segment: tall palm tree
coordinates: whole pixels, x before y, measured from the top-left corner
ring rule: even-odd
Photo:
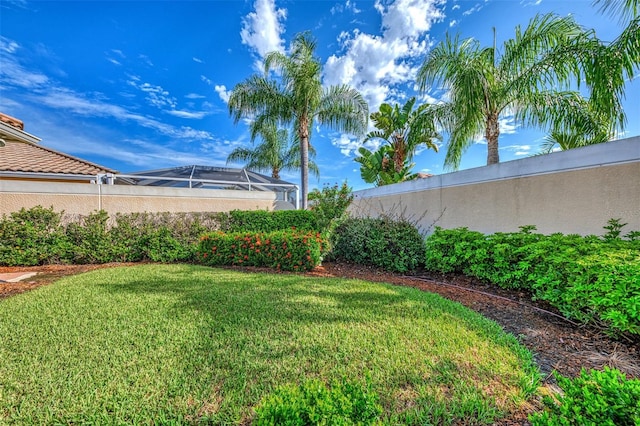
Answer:
[[[287,129],[279,129],[272,123],[265,123],[262,127],[256,131],[263,141],[252,149],[243,147],[239,147],[233,150],[227,158],[227,164],[235,162],[246,162],[245,167],[252,170],[261,171],[269,171],[274,179],[280,179],[280,172],[286,170],[300,170],[299,144],[294,143],[290,144]],[[319,176],[319,169],[315,162],[310,160],[309,165],[309,169],[315,176]],[[315,156],[315,150],[310,149],[310,157]]]
[[[289,54],[274,52],[267,54],[264,60],[264,75],[253,75],[243,82],[235,86],[230,95],[229,110],[236,123],[244,117],[254,118],[259,127],[262,123],[273,122],[292,123],[300,148],[301,180],[301,207],[307,209],[308,179],[309,163],[308,158],[310,138],[314,123],[327,126],[333,130],[359,135],[364,133],[367,127],[368,107],[361,94],[346,85],[323,88],[321,81],[321,64],[314,54],[316,44],[308,32],[295,35]],[[275,71],[278,81],[269,78],[270,71]],[[256,136],[253,130],[252,138]]]
[[[381,139],[391,147],[393,165],[396,172],[400,172],[413,157],[417,148],[422,145],[437,152],[439,148],[434,141],[441,138],[435,128],[435,123],[432,116],[425,112],[430,107],[427,103],[413,110],[417,98],[412,97],[401,108],[397,103],[394,107],[384,102],[380,107],[379,111],[372,113],[370,117],[377,129],[367,134],[364,142],[374,139]]]
[[[463,153],[478,135],[483,134],[487,144],[487,164],[499,163],[498,139],[500,134],[499,119],[508,114],[513,114],[518,122],[526,126],[539,127],[561,132],[578,131],[594,135],[599,124],[592,121],[592,115],[584,112],[589,109],[587,100],[577,92],[569,89],[580,74],[580,55],[586,51],[593,37],[592,33],[586,32],[570,17],[561,17],[551,14],[533,17],[524,31],[517,27],[515,37],[505,42],[500,52],[496,46],[481,47],[475,39],[461,39],[448,37],[431,51],[420,68],[417,79],[422,92],[431,84],[442,82],[449,91],[450,101],[436,106],[434,112],[437,122],[450,133],[445,165],[454,168],[458,167]],[[609,105],[609,116],[623,117],[619,101],[613,99],[618,93],[602,93],[603,101]]]
[[[599,114],[609,118],[622,129],[626,119],[621,106],[626,83],[634,78],[637,71],[640,67],[640,9],[639,0],[596,0],[594,4],[601,4],[601,11],[620,15],[622,21],[631,20],[618,37],[609,43],[605,43],[594,37],[586,42],[586,48],[581,49],[576,53],[584,72],[584,79],[587,85],[591,90],[591,108]]]

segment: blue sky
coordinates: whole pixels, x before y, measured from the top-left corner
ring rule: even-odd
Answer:
[[[441,40],[447,32],[476,38],[486,45],[492,42],[492,26],[497,28],[498,43],[513,36],[516,25],[524,26],[537,13],[573,14],[582,26],[595,29],[600,39],[612,41],[622,30],[618,19],[599,13],[589,0],[475,0],[471,1],[411,0],[302,0],[102,1],[49,1],[1,0],[0,5],[0,111],[25,121],[25,131],[42,138],[41,144],[118,170],[122,173],[192,164],[225,166],[227,156],[235,147],[250,145],[245,124],[233,125],[226,102],[230,89],[258,70],[257,66],[268,51],[285,50],[296,33],[309,30],[318,41],[317,54],[324,66],[324,84],[348,83],[362,92],[373,113],[382,102],[401,103],[414,94],[414,74],[431,46]],[[368,187],[360,178],[358,164],[352,161],[360,141],[353,137],[318,128],[312,137],[322,178],[310,178],[311,188],[346,180],[356,189]],[[521,128],[507,116],[501,123],[501,162],[534,154],[545,134]],[[640,135],[640,84],[637,77],[628,84],[625,104],[628,120],[625,136]],[[415,170],[443,174],[444,146],[441,152],[422,151],[415,158]],[[486,164],[486,146],[479,140],[463,157],[461,170]],[[440,88],[434,88],[420,99],[437,101],[445,94]],[[285,172],[282,178],[298,183],[299,172]]]

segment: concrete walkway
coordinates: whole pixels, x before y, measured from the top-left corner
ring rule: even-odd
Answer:
[[[16,272],[14,273],[0,273],[0,283],[4,282],[13,283],[35,276],[38,272]]]

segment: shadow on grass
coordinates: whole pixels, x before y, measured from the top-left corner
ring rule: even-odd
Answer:
[[[119,282],[102,282],[98,279],[95,285],[110,293],[169,296],[175,301],[169,315],[186,315],[197,312],[199,337],[194,341],[186,341],[181,351],[185,354],[182,375],[186,381],[209,373],[208,379],[198,385],[195,393],[205,395],[211,392],[206,383],[215,383],[217,394],[235,395],[245,405],[240,414],[232,407],[222,407],[207,419],[216,422],[223,422],[239,415],[250,416],[249,407],[255,405],[261,397],[283,381],[296,381],[309,375],[320,375],[327,368],[343,372],[352,367],[338,365],[345,360],[353,359],[364,367],[380,362],[365,353],[367,348],[350,342],[349,353],[343,353],[341,333],[347,330],[358,330],[349,338],[375,345],[384,344],[384,324],[401,324],[427,318],[457,326],[497,345],[514,349],[522,361],[525,357],[514,337],[504,335],[495,323],[482,320],[480,315],[437,295],[417,290],[361,281],[329,278],[311,278],[293,275],[241,272],[190,265],[147,265],[129,268],[131,273]],[[269,364],[283,365],[282,370],[274,374]],[[389,351],[404,351],[403,346],[390,347]],[[329,330],[330,338],[320,332],[312,330]],[[425,338],[429,338],[430,330],[424,329]],[[401,343],[402,335],[392,337]],[[206,413],[199,416],[202,420],[208,418]],[[296,340],[301,337],[306,340],[301,344]],[[312,341],[316,337],[322,341]]]

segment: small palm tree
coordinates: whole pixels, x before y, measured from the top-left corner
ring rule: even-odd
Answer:
[[[262,143],[259,144],[252,149],[240,147],[233,150],[229,155],[227,159],[227,164],[237,162],[246,162],[245,167],[252,170],[259,171],[267,171],[271,172],[271,177],[275,179],[280,179],[280,172],[287,170],[300,170],[299,144],[294,143],[290,144],[287,129],[278,129],[273,123],[269,123],[256,130],[257,135],[262,139]],[[319,170],[315,162],[309,161],[309,169],[315,176],[319,176]],[[311,149],[310,154],[311,157],[315,156],[315,150]]]
[[[381,139],[391,147],[391,155],[395,171],[399,173],[413,157],[417,148],[422,145],[437,152],[439,148],[434,141],[441,138],[435,128],[433,117],[426,112],[430,105],[424,104],[413,110],[417,98],[412,97],[401,108],[397,103],[394,107],[384,102],[380,107],[379,111],[372,113],[370,117],[377,129],[367,134],[364,142],[374,139]]]
[[[254,118],[258,128],[264,123],[292,123],[300,148],[301,184],[301,207],[307,209],[310,136],[315,122],[335,130],[359,135],[364,133],[367,127],[368,107],[361,94],[346,85],[323,88],[321,81],[321,64],[314,54],[316,43],[307,32],[295,36],[289,55],[274,51],[267,54],[264,60],[265,75],[255,75],[235,86],[230,95],[229,110],[236,124],[240,119],[247,117]],[[280,81],[271,80],[268,73],[273,70]],[[256,135],[252,130],[252,139]]]
[[[548,14],[532,18],[524,32],[517,26],[515,37],[505,42],[500,52],[496,47],[481,47],[475,39],[460,40],[449,36],[432,50],[420,68],[417,80],[423,92],[430,84],[441,82],[450,92],[450,101],[433,107],[435,119],[450,134],[445,165],[454,168],[459,166],[462,155],[478,135],[483,134],[487,144],[487,164],[499,163],[499,119],[507,114],[514,114],[517,121],[527,126],[541,127],[561,132],[571,131],[594,134],[599,125],[591,120],[592,115],[583,112],[590,109],[588,100],[569,88],[580,73],[580,62],[593,52],[593,34],[585,32],[572,18]],[[611,122],[623,126],[620,118],[624,117],[619,100],[619,91],[601,91],[599,101]],[[594,70],[589,86],[593,87],[600,78]]]
[[[411,172],[415,164],[405,161],[402,168],[398,170],[394,162],[394,149],[389,145],[383,145],[375,151],[371,151],[364,147],[358,149],[359,156],[353,160],[360,163],[361,178],[367,183],[372,183],[376,186],[386,185],[415,179],[418,175]]]
[[[589,138],[585,137],[585,135],[576,133],[561,133],[553,131],[548,135],[546,136],[541,146],[540,154],[544,154],[553,152],[557,148],[563,151],[590,145],[602,143],[609,141],[611,138],[609,134],[605,132],[602,133]]]

